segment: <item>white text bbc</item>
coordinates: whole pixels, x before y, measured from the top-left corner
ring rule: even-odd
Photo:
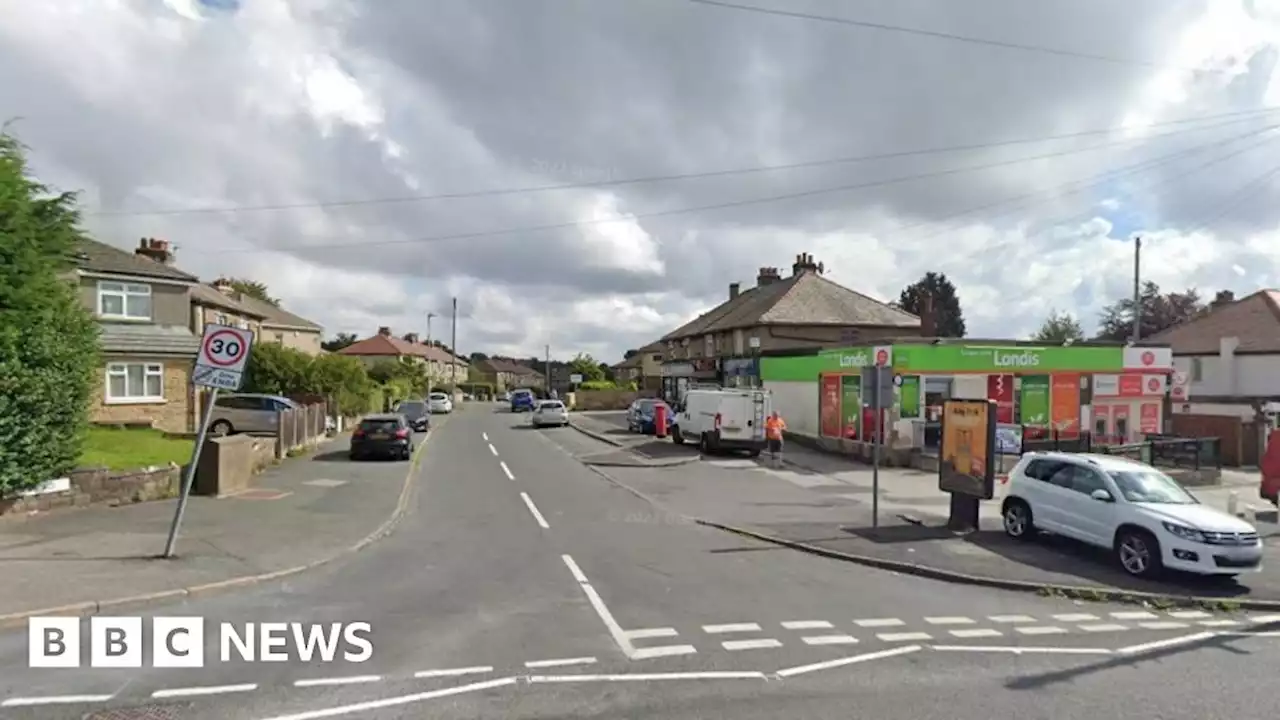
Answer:
[[[364,622],[326,624],[271,622],[237,624],[217,623],[219,662],[287,662],[291,660],[333,662],[340,656],[345,662],[362,663],[372,658],[371,626]],[[88,638],[89,666],[97,668],[143,668],[144,625],[142,617],[90,617]],[[199,668],[205,665],[205,620],[200,617],[153,617],[150,629],[151,665],[160,668]],[[81,619],[76,617],[35,617],[28,623],[29,665],[34,668],[75,668],[81,665]]]

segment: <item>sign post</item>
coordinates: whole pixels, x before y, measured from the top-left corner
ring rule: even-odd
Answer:
[[[191,490],[212,415],[220,390],[238,390],[242,384],[253,337],[251,330],[216,324],[208,324],[205,328],[197,358],[192,373],[192,384],[198,388],[203,387],[211,389],[203,416],[198,428],[192,455],[182,482],[179,498],[162,557],[169,558],[173,556],[177,537]]]
[[[873,468],[872,526],[873,530],[878,529],[879,489],[879,473],[881,454],[881,445],[884,439],[883,424],[883,417],[885,409],[892,407],[894,396],[894,378],[892,370],[892,346],[878,346],[873,351],[874,365],[862,367],[861,387],[867,389],[868,405],[873,411],[874,417],[871,436]]]

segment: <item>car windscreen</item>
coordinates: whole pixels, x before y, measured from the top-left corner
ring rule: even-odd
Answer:
[[[564,405],[559,402],[545,402],[540,405],[540,409],[549,410],[560,410],[564,409]]]
[[[432,401],[440,401],[447,400],[448,396],[442,393],[433,393],[428,397]]]
[[[1155,469],[1144,469],[1129,471],[1113,471],[1109,473],[1123,497],[1130,502],[1160,504],[1198,504],[1198,501],[1169,476]]]
[[[394,419],[367,419],[360,423],[361,429],[367,432],[394,432],[399,429],[399,422]]]
[[[511,394],[511,400],[523,400],[528,399],[532,397],[532,393],[529,391],[517,391]]]

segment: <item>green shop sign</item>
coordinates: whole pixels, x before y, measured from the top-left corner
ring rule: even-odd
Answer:
[[[826,351],[810,356],[778,357],[761,357],[760,362],[760,376],[763,381],[790,381],[817,382],[819,374],[834,372],[858,372],[861,367],[872,364],[874,348],[870,347]]]
[[[1123,368],[1123,347],[1032,347],[969,345],[894,345],[893,361],[895,372],[948,374],[957,372],[992,373],[1029,373],[1078,371],[1085,372],[1121,372]]]

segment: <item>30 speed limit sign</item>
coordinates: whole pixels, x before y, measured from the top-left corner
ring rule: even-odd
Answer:
[[[253,338],[251,330],[218,324],[208,324],[205,328],[192,377],[193,383],[200,386],[230,390],[237,390],[241,385]]]

